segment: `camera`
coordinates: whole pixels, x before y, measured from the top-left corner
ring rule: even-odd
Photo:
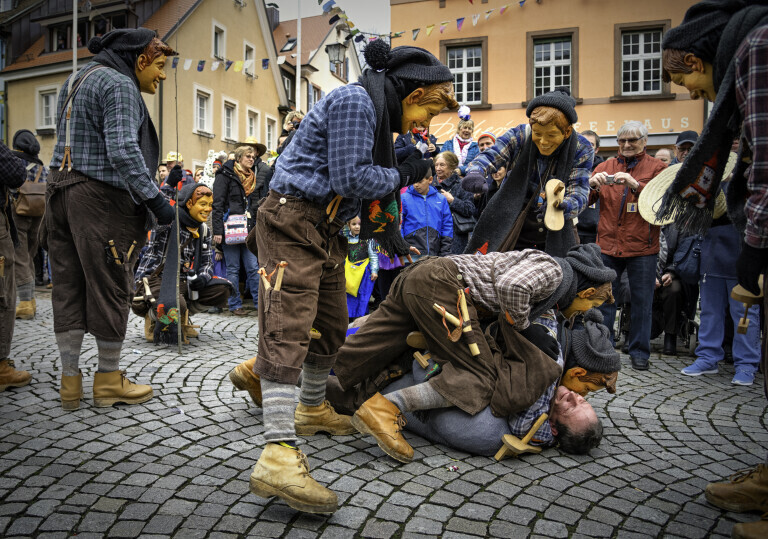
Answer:
[[[611,185],[615,184],[615,180],[614,175],[606,175],[605,184],[607,185]]]

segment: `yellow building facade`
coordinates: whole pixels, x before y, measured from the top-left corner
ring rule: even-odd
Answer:
[[[527,0],[521,8],[518,1],[498,0],[423,0],[390,0],[392,32],[403,32],[402,37],[393,40],[393,46],[414,45],[431,51],[453,70],[458,103],[470,106],[475,124],[475,137],[486,130],[500,135],[510,128],[528,121],[525,112],[527,104],[534,96],[558,86],[569,86],[577,101],[578,131],[593,130],[601,136],[603,150],[616,149],[616,130],[627,121],[642,121],[649,130],[649,147],[670,146],[682,130],[701,131],[708,111],[705,103],[691,100],[686,89],[661,82],[661,40],[668,29],[679,24],[694,0]],[[433,120],[431,130],[441,143],[454,135],[459,120],[455,111],[446,111]],[[418,27],[419,31],[415,41],[411,38]],[[459,31],[457,18],[464,22]],[[429,25],[435,25],[428,36]]]

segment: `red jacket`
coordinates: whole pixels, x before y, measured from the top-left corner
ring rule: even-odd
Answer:
[[[605,172],[612,175],[618,172],[627,172],[640,184],[635,194],[626,185],[602,185],[599,191],[590,190],[589,205],[593,204],[599,200],[600,204],[600,216],[598,227],[597,242],[603,254],[615,257],[631,257],[651,255],[659,253],[659,239],[660,227],[652,225],[642,218],[637,208],[640,193],[647,183],[667,167],[664,163],[642,152],[639,156],[639,162],[630,170],[616,158],[609,159],[599,164],[592,173]]]

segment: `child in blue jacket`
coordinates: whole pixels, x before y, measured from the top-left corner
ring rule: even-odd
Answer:
[[[431,184],[433,172],[429,171],[426,177],[410,186],[402,195],[402,223],[401,230],[404,238],[410,246],[419,252],[411,254],[414,261],[421,255],[443,256],[450,254],[453,237],[453,220],[448,202]]]

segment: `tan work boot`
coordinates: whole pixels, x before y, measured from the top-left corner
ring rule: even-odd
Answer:
[[[106,373],[95,372],[93,390],[94,405],[97,407],[109,407],[117,403],[134,404],[144,403],[153,397],[153,391],[150,385],[135,384],[126,378],[124,371],[117,370],[112,372]]]
[[[149,313],[145,315],[144,336],[146,341],[152,343],[154,339],[155,321],[151,319]]]
[[[316,482],[309,473],[310,469],[307,458],[298,448],[285,447],[277,443],[267,443],[250,476],[250,491],[255,495],[266,498],[277,496],[282,499],[291,507],[300,511],[314,513],[334,513],[338,506],[338,500],[335,493]]]
[[[18,319],[29,320],[34,319],[36,312],[36,302],[34,298],[29,301],[21,301],[17,304],[15,318]]]
[[[333,435],[346,435],[355,433],[356,429],[350,424],[351,416],[343,415],[338,414],[327,399],[322,405],[316,406],[307,406],[299,402],[295,411],[295,428],[296,434],[304,436],[313,435],[320,431]]]
[[[763,463],[753,468],[740,471],[730,476],[729,482],[710,483],[706,486],[705,497],[710,503],[725,510],[737,512],[758,511],[768,512],[768,466]]]
[[[28,385],[31,379],[30,373],[26,371],[19,371],[15,369],[15,365],[13,361],[7,358],[0,360],[0,392],[3,391],[9,387],[22,387]]]
[[[761,520],[755,522],[745,523],[739,523],[734,526],[732,530],[732,539],[765,539],[768,535],[768,513],[764,513]]]
[[[199,332],[195,330],[201,326],[199,326],[190,324],[189,319],[189,311],[186,311],[182,318],[182,332],[185,339],[190,338],[196,338],[199,336]]]
[[[408,463],[412,461],[414,451],[401,434],[402,429],[406,424],[406,420],[397,406],[379,393],[375,395],[362,404],[352,417],[351,423],[360,433],[373,435],[380,448],[393,458],[401,462]]]
[[[242,391],[247,390],[254,403],[261,408],[262,404],[262,396],[259,376],[252,371],[257,357],[254,357],[236,366],[229,374],[230,379],[236,389]]]
[[[82,380],[82,375],[81,371],[77,376],[61,376],[60,396],[63,410],[77,410],[80,406],[80,401],[83,397]]]

